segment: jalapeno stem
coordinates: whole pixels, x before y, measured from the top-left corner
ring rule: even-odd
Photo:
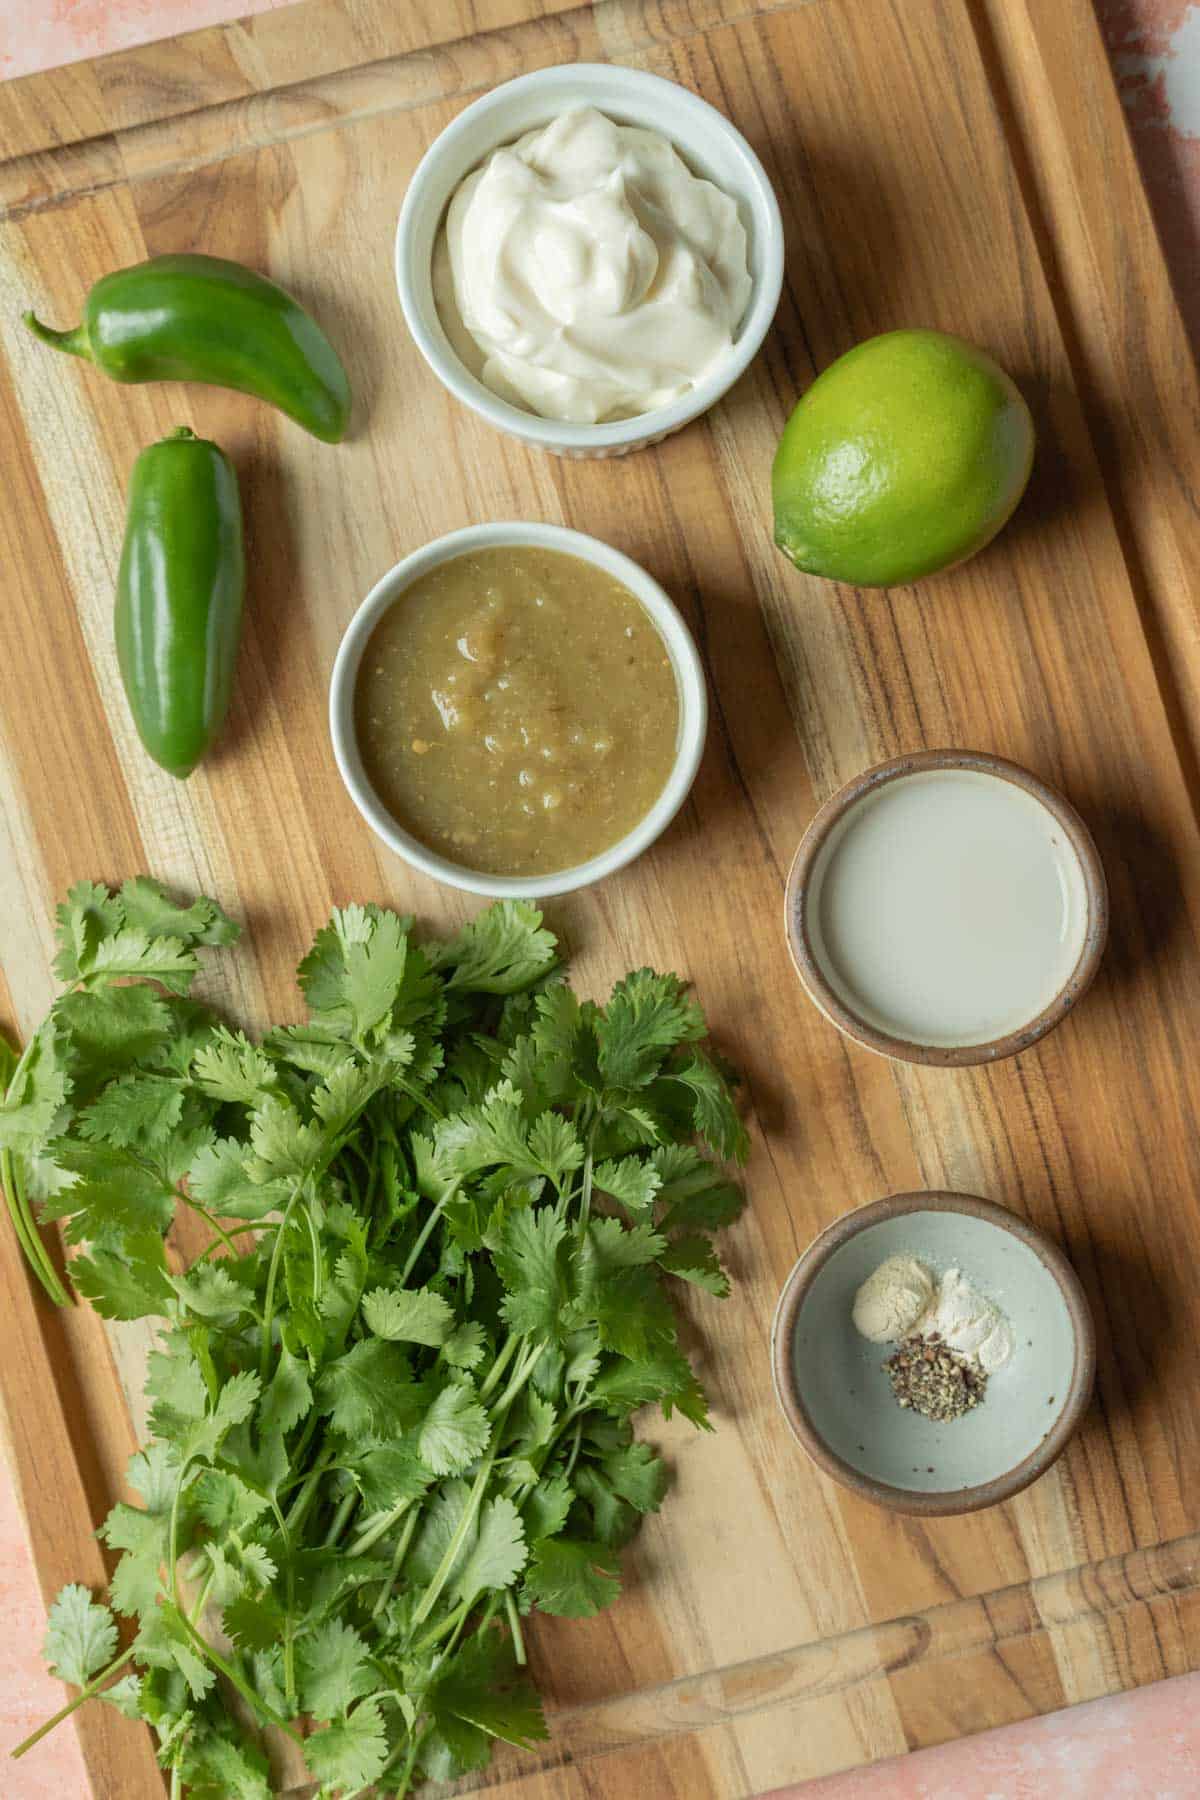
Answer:
[[[23,315],[24,323],[39,339],[55,348],[92,361],[91,349],[85,324],[66,331],[57,330],[42,323],[31,310]]]

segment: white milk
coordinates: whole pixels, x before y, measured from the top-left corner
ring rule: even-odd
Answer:
[[[1024,1027],[1053,1001],[1073,972],[1083,949],[1088,923],[1087,891],[1080,862],[1062,826],[1036,798],[1008,780],[977,771],[948,769],[923,772],[889,781],[852,806],[826,841],[812,871],[804,905],[813,954],[840,999],[859,1019],[895,1037],[927,1046],[950,1047],[982,1044]]]

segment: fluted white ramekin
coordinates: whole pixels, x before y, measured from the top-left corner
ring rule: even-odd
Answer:
[[[451,394],[496,427],[534,446],[567,457],[611,457],[649,446],[687,424],[714,405],[740,377],[759,350],[777,308],[783,278],[784,242],[778,202],[761,163],[743,136],[724,115],[684,87],[649,73],[617,65],[580,63],[547,67],[500,85],[466,108],[435,139],[414,173],[402,205],[395,246],[396,279],[407,324],[426,361]],[[594,425],[552,421],[500,399],[471,374],[451,347],[435,307],[432,276],[433,247],[451,197],[465,176],[495,150],[578,104],[590,104],[618,122],[654,128],[671,140],[695,173],[710,180],[737,201],[747,233],[752,292],[729,357],[678,401],[632,418]]]

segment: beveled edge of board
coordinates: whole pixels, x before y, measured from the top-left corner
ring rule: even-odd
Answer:
[[[330,0],[291,0],[286,7],[271,7],[258,14],[242,14],[176,34],[158,37],[97,56],[30,72],[0,85],[0,160],[64,148],[92,136],[175,118],[211,104],[266,91],[275,83],[259,81],[253,55],[263,36],[329,43]],[[388,56],[427,52],[464,34],[448,7],[419,9],[382,0],[336,0],[356,50],[361,46],[360,23]],[[467,0],[462,10],[479,34],[507,29],[577,7],[579,0]],[[363,60],[349,55],[331,66],[331,73]]]
[[[655,0],[582,0],[563,5],[547,0],[551,9],[463,34],[437,31],[368,60],[350,61],[296,81],[216,81],[210,90],[156,77],[152,60],[168,47],[183,60],[190,44],[201,61],[212,38],[235,30],[252,43],[246,20],[39,75],[21,78],[7,85],[18,130],[4,119],[6,92],[0,85],[0,219],[13,218],[129,183],[190,171],[258,149],[440,100],[467,99],[516,75],[557,62],[613,61],[612,42],[620,42],[620,60],[631,60],[669,42],[688,39],[765,14],[800,10],[822,0],[694,0],[690,6],[657,4]],[[96,92],[81,98],[78,89],[91,71],[108,71],[117,93],[131,84],[108,66],[141,53],[145,67],[134,78],[146,83],[146,106],[108,114]],[[31,98],[63,114],[63,130],[20,136],[22,82],[46,84]],[[315,11],[323,0],[295,0],[293,7],[256,17],[274,20]],[[69,84],[66,100],[55,101],[56,86]],[[477,0],[488,12],[498,0]]]

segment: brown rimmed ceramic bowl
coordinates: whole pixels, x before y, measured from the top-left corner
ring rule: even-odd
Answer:
[[[1065,1018],[1089,987],[1099,966],[1107,936],[1109,911],[1107,883],[1096,846],[1082,818],[1062,795],[1023,767],[991,753],[941,749],[913,753],[869,768],[833,795],[818,811],[804,834],[790,871],[785,896],[785,925],[792,959],[808,995],[824,1015],[846,1035],[878,1054],[905,1061],[936,1066],[965,1066],[993,1062],[1029,1048]],[[807,914],[807,898],[826,843],[856,806],[890,783],[924,773],[958,770],[987,775],[1015,784],[1052,814],[1075,853],[1086,898],[1086,924],[1076,965],[1052,1001],[1040,1012],[1006,1034],[976,1043],[935,1044],[894,1035],[858,1012],[847,996],[836,989],[817,953]]]
[[[985,1198],[926,1190],[878,1199],[840,1218],[817,1238],[795,1265],[783,1289],[772,1326],[772,1369],[777,1399],[797,1440],[823,1471],[859,1496],[897,1512],[926,1516],[968,1513],[1010,1498],[1040,1477],[1057,1459],[1081,1422],[1091,1395],[1095,1369],[1095,1331],[1086,1296],[1062,1250],[1030,1223]],[[898,1405],[882,1365],[894,1347],[863,1339],[852,1322],[852,1303],[858,1287],[889,1255],[915,1255],[935,1276],[954,1266],[1002,1310],[1012,1327],[1016,1345],[1010,1362],[990,1377],[981,1404],[957,1420],[938,1424]]]

